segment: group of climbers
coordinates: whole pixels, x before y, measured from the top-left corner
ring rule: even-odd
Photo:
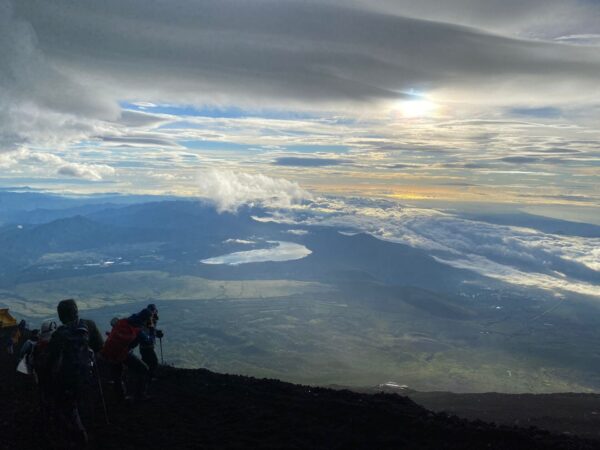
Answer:
[[[87,434],[81,416],[82,404],[94,397],[100,397],[105,409],[100,372],[109,372],[118,403],[129,400],[140,401],[148,398],[147,391],[158,365],[158,359],[154,348],[156,339],[163,337],[162,331],[156,329],[158,318],[158,311],[154,303],[127,318],[114,318],[111,322],[112,329],[107,334],[106,343],[94,321],[80,318],[76,301],[67,298],[58,304],[57,311],[61,325],[57,327],[54,321],[45,321],[39,330],[33,330],[28,333],[28,338],[22,346],[19,355],[20,362],[17,370],[32,376],[38,386],[41,412],[46,422],[52,421],[68,428],[73,442],[79,444],[87,442]],[[133,396],[128,396],[123,373],[125,367],[133,385]],[[141,359],[132,352],[139,345]],[[16,330],[22,335],[25,331],[25,323]],[[14,340],[8,351],[14,353]]]

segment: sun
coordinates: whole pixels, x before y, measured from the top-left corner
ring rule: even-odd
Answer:
[[[430,116],[435,112],[437,105],[433,102],[429,100],[422,98],[411,100],[406,100],[400,101],[397,107],[403,117],[410,118],[420,118]]]

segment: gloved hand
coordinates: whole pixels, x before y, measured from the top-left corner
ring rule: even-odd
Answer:
[[[156,330],[156,337],[159,337],[157,338],[162,339],[164,335],[163,331],[161,330]]]

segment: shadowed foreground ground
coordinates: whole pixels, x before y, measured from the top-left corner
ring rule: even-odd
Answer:
[[[262,448],[317,448],[496,449],[586,449],[599,448],[597,443],[568,436],[558,436],[539,430],[498,427],[480,422],[472,422],[427,411],[407,398],[392,394],[365,394],[295,385],[274,380],[261,380],[248,377],[216,374],[205,370],[187,370],[164,367],[152,388],[154,398],[138,405],[116,405],[108,394],[108,406],[112,426],[106,426],[98,415],[94,425],[89,427],[93,438],[90,448],[113,449]],[[49,448],[40,435],[35,395],[28,383],[18,377],[4,355],[0,360],[0,449]]]

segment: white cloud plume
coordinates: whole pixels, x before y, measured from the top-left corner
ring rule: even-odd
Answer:
[[[312,195],[294,182],[281,178],[273,178],[260,174],[211,169],[200,173],[198,179],[199,195],[213,201],[220,212],[237,210],[241,206],[246,204],[253,205],[262,205],[272,207],[290,207],[303,201],[312,199]]]
[[[199,195],[214,202],[218,211],[236,211],[241,205],[259,205],[282,208],[288,208],[303,201],[312,199],[312,195],[307,191],[301,188],[299,184],[282,178],[272,178],[265,175],[242,172],[235,172],[231,170],[220,170],[213,169],[200,172],[198,179]]]

